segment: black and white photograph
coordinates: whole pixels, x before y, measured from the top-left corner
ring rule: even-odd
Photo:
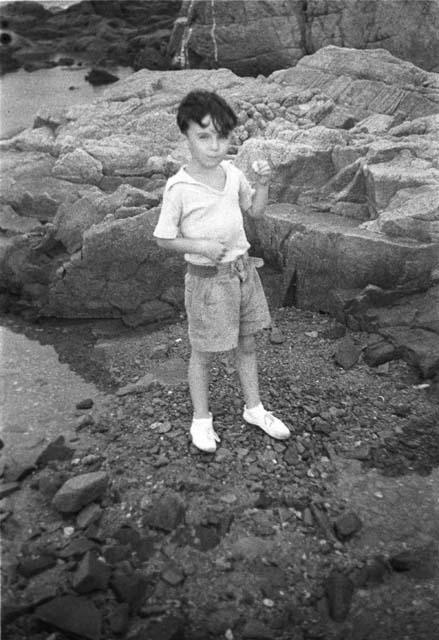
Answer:
[[[0,457],[1,637],[5,640],[434,640],[439,637],[439,0],[0,0]]]

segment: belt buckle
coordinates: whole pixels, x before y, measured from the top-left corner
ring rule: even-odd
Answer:
[[[246,264],[244,260],[243,256],[239,256],[234,262],[233,264],[234,270],[238,276],[241,281],[244,282],[246,281],[248,274],[246,268]]]

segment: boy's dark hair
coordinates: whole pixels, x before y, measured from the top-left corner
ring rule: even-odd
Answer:
[[[237,124],[237,118],[234,112],[224,99],[214,92],[199,90],[191,92],[184,97],[179,106],[177,114],[177,123],[181,132],[185,134],[191,121],[195,122],[203,128],[202,121],[206,115],[210,115],[215,128],[222,137],[227,137]]]

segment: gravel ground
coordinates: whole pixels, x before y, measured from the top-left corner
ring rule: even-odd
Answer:
[[[269,330],[257,337],[262,402],[290,426],[293,436],[287,443],[274,441],[242,421],[242,402],[232,354],[218,354],[214,360],[211,383],[212,409],[221,444],[215,455],[203,454],[192,447],[188,436],[191,408],[184,371],[188,355],[185,321],[152,330],[127,331],[113,322],[24,326],[18,319],[6,319],[9,326],[54,347],[71,368],[109,394],[107,409],[84,428],[96,443],[77,453],[73,461],[52,463],[48,473],[70,475],[105,469],[111,480],[100,525],[87,534],[105,549],[119,536],[134,531],[147,538],[152,551],[143,556],[139,551],[118,563],[130,573],[144,571],[148,578],[147,595],[132,614],[128,638],[182,638],[181,625],[185,626],[185,639],[222,638],[272,638],[283,640],[354,638],[431,640],[431,620],[427,615],[410,618],[410,607],[400,611],[401,600],[379,604],[373,616],[356,603],[348,616],[350,596],[328,586],[328,576],[336,570],[358,589],[385,582],[388,564],[355,554],[355,548],[334,535],[333,522],[350,508],[335,492],[338,458],[360,460],[364,470],[375,468],[383,475],[394,477],[417,473],[426,477],[439,464],[439,408],[434,396],[434,385],[420,379],[417,372],[400,360],[372,369],[361,360],[347,371],[335,363],[334,354],[342,339],[322,338],[333,323],[327,316],[290,308],[278,309],[272,314],[283,343],[271,344]],[[65,527],[75,523],[65,519],[57,529],[46,502],[39,500],[40,520],[53,523],[27,544],[26,553],[51,545],[58,550],[65,544]],[[173,385],[155,384],[146,392],[117,396],[116,390],[146,375],[166,372],[167,365],[174,370]],[[9,626],[11,640],[48,640],[47,629],[28,615]],[[105,615],[103,638],[119,638],[109,619],[117,604],[111,591],[93,592],[90,597]],[[178,513],[180,500],[185,517],[167,530],[156,526],[152,514],[158,503],[168,515]],[[367,334],[348,333],[356,347],[363,348],[375,338]],[[335,622],[329,593],[335,594],[339,607],[347,606],[343,619]],[[76,567],[72,559],[58,577],[60,589],[69,589],[66,575]],[[8,585],[10,594],[28,588],[28,582],[12,577]],[[30,480],[37,489],[41,471]],[[401,588],[412,597],[413,584]],[[5,538],[12,532],[5,521]],[[422,598],[428,603],[430,595],[427,589]],[[161,619],[167,630],[157,630]],[[56,640],[67,637],[56,631]]]

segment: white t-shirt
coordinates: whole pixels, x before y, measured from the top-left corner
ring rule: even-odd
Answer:
[[[244,229],[242,211],[247,211],[251,206],[254,191],[244,175],[231,161],[224,161],[220,164],[226,175],[223,191],[213,188],[194,179],[182,168],[168,180],[165,187],[160,215],[153,236],[164,239],[173,239],[180,237],[193,239],[206,238],[218,240],[226,243],[227,251],[221,262],[228,262],[245,253],[250,246],[247,240]],[[185,260],[192,263],[202,265],[214,264],[210,259],[199,254],[186,254]]]

